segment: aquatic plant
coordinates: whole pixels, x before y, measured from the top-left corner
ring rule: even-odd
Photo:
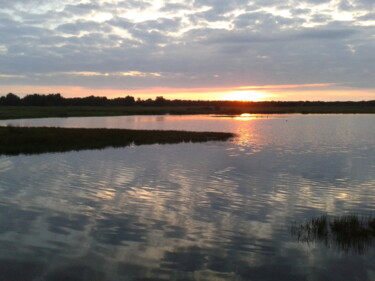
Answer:
[[[0,127],[0,154],[10,155],[25,154],[31,154],[49,152],[59,152],[75,150],[92,149],[101,149],[107,147],[120,147],[132,145],[153,144],[169,144],[187,142],[225,141],[234,136],[232,133],[210,132],[167,131],[157,130],[139,130],[117,129],[92,129],[70,128],[42,127],[22,127],[8,126],[6,127]]]
[[[352,251],[360,254],[365,253],[368,248],[371,247],[375,238],[375,217],[369,216],[364,216],[352,214],[353,215],[347,215],[336,217],[332,217],[325,215],[313,218],[305,223],[295,224],[291,227],[291,233],[300,242],[310,243],[323,242],[327,247],[336,249],[347,253]]]

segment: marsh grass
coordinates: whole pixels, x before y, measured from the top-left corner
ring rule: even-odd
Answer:
[[[0,127],[0,154],[6,155],[29,154],[52,152],[59,152],[75,150],[94,149],[101,149],[107,147],[120,147],[132,145],[153,144],[170,144],[186,142],[226,141],[235,135],[231,133],[209,132],[166,131],[156,130],[136,130],[114,129],[89,129],[67,128],[45,127],[20,127],[9,126],[5,127]]]
[[[367,249],[373,245],[373,241],[375,238],[375,217],[369,216],[363,216],[352,214],[353,215],[348,215],[336,217],[330,217],[326,215],[319,216],[301,224],[294,224],[291,229],[292,235],[300,242],[310,243],[323,242],[327,247],[336,249],[347,253],[352,251],[360,254],[365,253]]]
[[[64,117],[81,117],[114,116],[141,115],[161,115],[170,114],[179,115],[202,114],[208,114],[215,113],[213,107],[201,106],[188,106],[166,107],[158,107],[152,106],[148,107],[144,106],[124,107],[89,106],[0,106],[0,120],[10,119],[33,118]]]
[[[308,114],[353,113],[375,113],[375,106],[365,105],[328,105],[306,105],[284,106],[265,104],[245,105],[240,103],[236,105],[212,106],[134,106],[127,107],[113,106],[0,106],[0,120],[10,119],[31,118],[60,117],[78,117],[101,116],[115,116],[138,115],[163,115],[167,114],[176,115],[207,114],[213,114],[236,115],[244,113],[263,114],[292,114],[297,113]]]

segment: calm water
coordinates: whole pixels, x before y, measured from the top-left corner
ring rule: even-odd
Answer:
[[[1,121],[0,126],[4,124],[151,129],[172,129],[206,131],[229,131],[239,134],[233,141],[196,144],[155,145],[75,152],[8,157],[0,156],[0,280],[65,280],[136,280],[140,281],[187,280],[375,280],[375,248],[370,244],[364,252],[344,251],[334,246],[326,247],[324,243],[303,243],[291,234],[291,226],[324,214],[333,215],[351,214],[372,215],[375,210],[375,115],[281,115],[244,118],[230,118],[206,116],[148,116],[48,119]]]

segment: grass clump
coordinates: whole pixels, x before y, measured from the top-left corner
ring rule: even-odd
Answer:
[[[226,141],[235,135],[231,133],[209,132],[166,131],[156,130],[138,130],[116,129],[93,129],[44,127],[20,127],[8,126],[6,127],[0,127],[0,155],[32,154],[50,152],[61,152],[74,150],[97,149],[101,149],[107,147],[122,147],[131,145],[154,144],[170,144],[186,142]]]
[[[293,236],[297,237],[298,241],[307,243],[322,242],[329,248],[334,248],[347,253],[351,251],[362,254],[372,245],[375,238],[375,217],[370,216],[350,215],[335,217],[330,217],[326,215],[313,218],[305,223],[293,225],[291,229]]]

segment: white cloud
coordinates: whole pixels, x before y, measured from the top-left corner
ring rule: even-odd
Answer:
[[[5,45],[0,45],[0,54],[6,54],[8,49],[7,48]]]
[[[0,79],[3,78],[11,78],[9,79],[16,78],[26,78],[26,76],[24,75],[20,75],[4,74],[0,74]]]
[[[190,87],[204,87],[215,85],[273,84],[346,83],[357,86],[374,87],[375,83],[371,77],[375,70],[373,51],[374,45],[375,14],[373,0],[339,1],[312,0],[306,1],[244,0],[136,1],[109,0],[105,1],[72,1],[23,0],[0,1],[0,65],[23,83],[39,83],[49,85],[59,82],[58,75],[41,75],[51,73],[64,73],[63,82],[68,84],[121,87],[153,86]],[[29,73],[41,73],[38,77]]]

